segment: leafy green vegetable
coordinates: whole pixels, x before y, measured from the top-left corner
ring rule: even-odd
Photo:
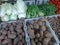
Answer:
[[[43,10],[41,11],[45,13],[45,16],[47,16],[55,14],[56,8],[55,6],[48,3],[44,4],[43,4],[37,7],[39,7],[39,10]]]
[[[37,5],[32,5],[28,6],[28,7],[26,15],[26,18],[33,18],[41,16],[44,16],[44,13],[41,11],[39,9]]]

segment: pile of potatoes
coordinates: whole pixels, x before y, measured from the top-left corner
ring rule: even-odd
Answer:
[[[0,45],[27,45],[25,39],[25,34],[23,28],[23,23],[24,19],[19,19],[21,20],[16,20],[18,21],[14,22],[9,23],[5,22],[2,24],[0,24]]]
[[[56,33],[60,41],[60,19],[59,19],[56,17],[51,17],[53,18],[48,18],[49,23],[50,21],[51,26]]]
[[[55,40],[54,39],[51,34],[47,26],[46,25],[45,20],[47,19],[44,18],[40,18],[42,19],[34,20],[29,21],[31,22],[27,21],[27,25],[26,23],[27,26],[28,34],[30,38],[30,41],[31,45],[54,45]]]

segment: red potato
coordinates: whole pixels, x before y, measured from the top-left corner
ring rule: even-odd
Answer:
[[[0,45],[26,45],[25,36],[24,30],[22,29],[23,27],[23,21],[25,20],[22,19],[20,20],[19,20],[15,22],[10,22],[6,24],[5,23],[2,25],[0,25],[0,30],[1,28],[0,33],[0,41],[1,39]],[[2,26],[3,26],[3,27],[2,28]],[[11,40],[11,41],[10,42],[10,40]]]
[[[31,40],[31,45],[35,45],[37,44],[33,41],[35,40]]]
[[[17,45],[23,45],[23,43],[19,41]]]
[[[7,35],[7,31],[5,30],[3,30],[2,34],[5,35]]]
[[[18,38],[20,40],[24,39],[23,38],[22,35],[19,35]]]
[[[8,38],[13,39],[15,39],[16,35],[17,34],[12,33],[10,34],[8,34]]]
[[[5,36],[6,35],[1,35],[0,38],[0,40],[3,40]]]
[[[2,45],[2,41],[0,39],[0,45]]]
[[[22,33],[23,32],[22,29],[18,29],[18,27],[16,30],[18,34]]]
[[[42,45],[42,43],[41,42],[37,42],[37,45]]]
[[[10,31],[13,31],[14,29],[13,25],[12,25],[9,27]]]
[[[6,39],[2,41],[2,43],[3,45],[6,44],[10,43],[12,41],[10,39]]]
[[[22,34],[23,38],[25,35],[25,33],[23,31]]]
[[[13,44],[16,45],[19,40],[18,38],[15,38]]]
[[[12,45],[12,43],[8,43],[8,45]]]

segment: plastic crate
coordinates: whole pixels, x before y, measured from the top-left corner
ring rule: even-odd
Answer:
[[[48,21],[46,21],[46,25],[50,30],[49,30],[54,38],[55,40],[55,42],[54,45],[59,45],[59,40],[55,33],[51,27]],[[32,18],[32,19],[27,19],[25,20],[25,24],[24,25],[25,25],[24,30],[26,30],[27,31],[27,25],[26,24],[27,24],[27,22],[31,22],[32,20],[38,20],[39,18]],[[28,41],[29,43],[27,44],[32,45],[30,44],[31,42],[30,42],[30,39],[28,34],[28,32],[27,32],[27,35],[28,35],[27,39],[28,38]],[[41,18],[41,17],[40,17]]]

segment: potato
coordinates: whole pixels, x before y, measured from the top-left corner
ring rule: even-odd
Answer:
[[[37,42],[37,45],[42,45],[42,43],[41,42]]]
[[[43,45],[48,45],[48,44],[50,40],[50,38],[44,38],[43,43]]]
[[[31,39],[35,38],[34,31],[35,30],[28,30],[29,36]]]
[[[52,37],[50,33],[51,32],[46,31],[45,30],[44,35],[46,38],[51,38]]]
[[[5,39],[5,41],[4,39],[2,43],[3,45],[8,43],[12,41],[9,39]]]
[[[31,45],[35,45],[37,44],[33,41],[35,40],[31,40]]]
[[[40,36],[40,34],[38,32],[35,36],[37,37],[35,38],[39,38]]]
[[[39,29],[39,24],[35,23],[33,25],[34,30],[35,29]]]
[[[41,26],[41,31],[45,31],[46,30],[46,26]]]
[[[12,33],[10,34],[8,34],[8,38],[13,39],[15,39],[16,35],[17,34]]]

